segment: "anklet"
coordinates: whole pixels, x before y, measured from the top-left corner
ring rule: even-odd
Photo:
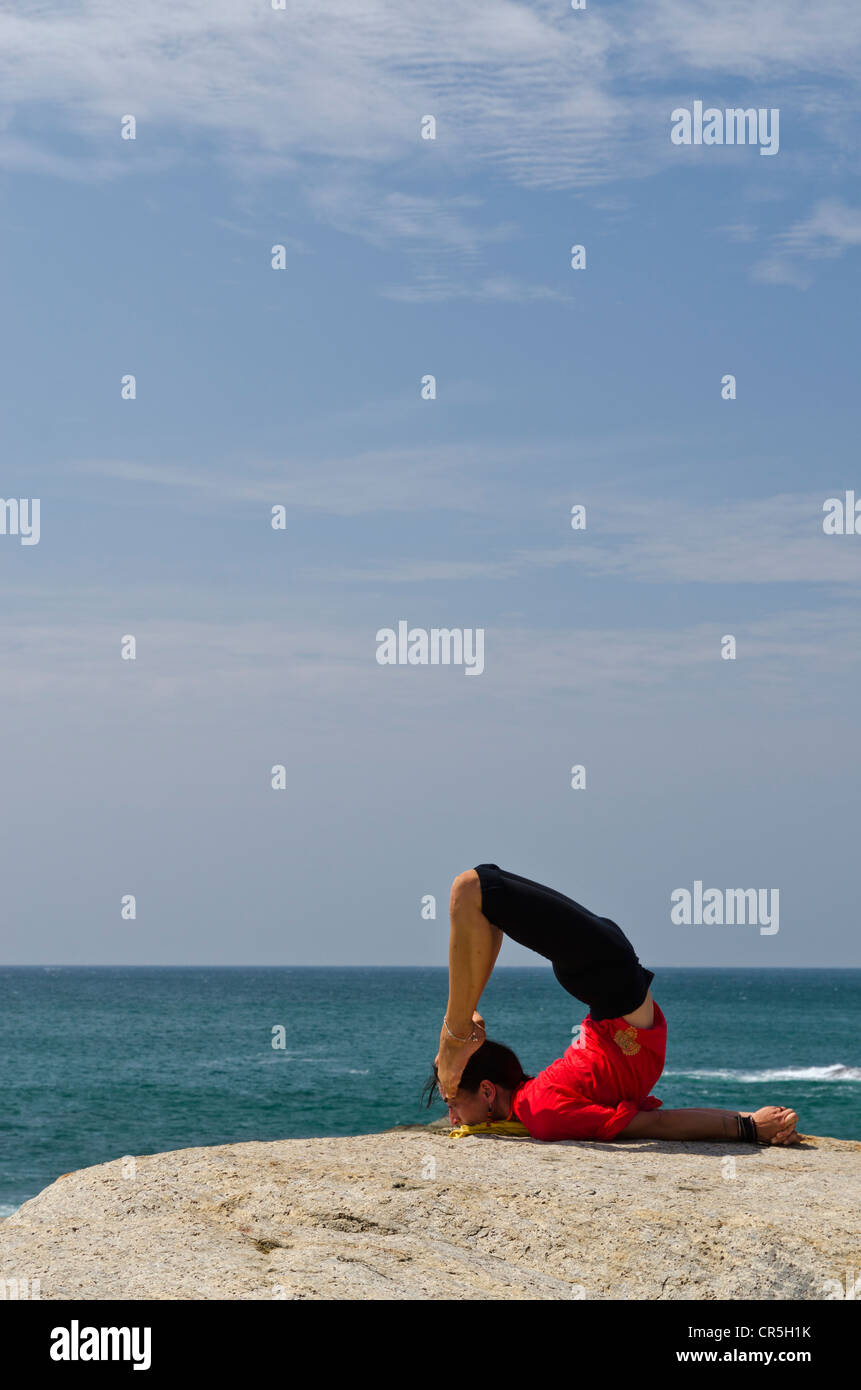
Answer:
[[[460,1038],[453,1034],[449,1028],[445,1016],[443,1021],[446,1031],[451,1038],[460,1043],[465,1043],[480,1040],[474,1026],[472,1032],[467,1038]]]

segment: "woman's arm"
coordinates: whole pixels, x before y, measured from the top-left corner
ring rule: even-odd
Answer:
[[[797,1116],[795,1112],[779,1106],[766,1106],[755,1112],[733,1111],[703,1108],[665,1109],[638,1112],[616,1139],[656,1138],[666,1140],[739,1141],[737,1115],[752,1114],[761,1141],[772,1143],[797,1142],[799,1137],[796,1132]]]

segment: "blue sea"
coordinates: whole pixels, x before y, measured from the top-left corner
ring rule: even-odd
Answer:
[[[0,1121],[0,1215],[7,1215],[62,1173],[121,1157],[201,1145],[291,1137],[357,1134],[444,1117],[443,1106],[423,1109],[420,1093],[435,1054],[448,988],[445,968],[166,968],[9,967],[0,969],[0,1035],[3,1063],[2,1117]],[[754,1108],[770,1102],[792,1105],[799,1113],[801,1131],[861,1140],[861,970],[660,969],[652,989],[670,1023],[666,1072],[655,1091],[667,1105]],[[586,1009],[562,991],[548,967],[497,969],[480,1003],[490,1036],[511,1045],[532,1074],[562,1054]]]

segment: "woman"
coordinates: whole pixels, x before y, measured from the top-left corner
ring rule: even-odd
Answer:
[[[663,1110],[651,1091],[664,1069],[667,1023],[649,988],[655,974],[643,967],[618,924],[596,915],[560,893],[488,863],[458,875],[452,887],[448,1003],[427,1104],[438,1086],[453,1126],[517,1119],[536,1140],[611,1139],[735,1140],[777,1145],[798,1142],[796,1113],[782,1106],[766,1106],[754,1112],[701,1109]],[[536,1077],[528,1077],[512,1050],[485,1038],[484,1022],[475,1010],[497,958],[505,934],[550,960],[556,977],[567,992],[590,1006],[577,1042]]]

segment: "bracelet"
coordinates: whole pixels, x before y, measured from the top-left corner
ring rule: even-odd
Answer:
[[[753,1116],[738,1114],[737,1119],[738,1138],[741,1142],[758,1143],[759,1139],[756,1125]]]
[[[445,1016],[443,1021],[445,1029],[449,1036],[459,1043],[465,1043],[475,1041],[480,1041],[477,1033],[475,1027],[467,1038],[460,1038],[451,1032],[448,1026],[446,1017]]]

